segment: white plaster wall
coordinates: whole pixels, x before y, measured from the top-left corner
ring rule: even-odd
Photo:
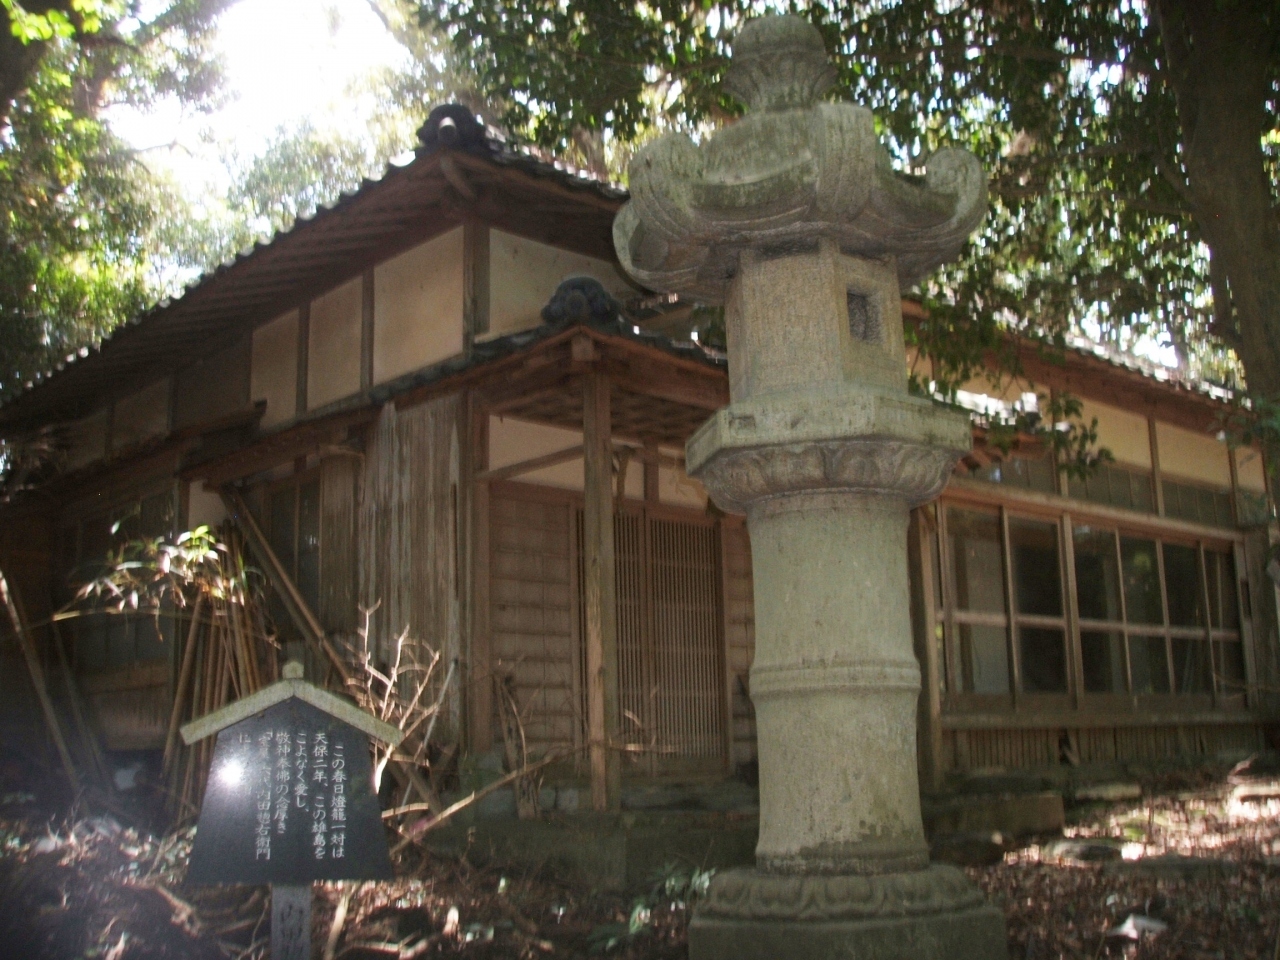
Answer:
[[[1236,459],[1238,485],[1243,489],[1261,493],[1266,491],[1264,472],[1265,468],[1262,454],[1260,450],[1250,447],[1241,447],[1234,450],[1233,454]]]
[[[67,426],[67,436],[69,444],[66,463],[69,471],[102,459],[106,453],[106,442],[109,420],[109,409],[103,408],[88,416]]]
[[[540,313],[561,281],[574,276],[590,276],[600,281],[609,292],[623,299],[634,294],[632,289],[613,264],[523,238],[492,228],[490,234],[490,323],[488,337],[498,336],[538,326],[541,322]]]
[[[116,402],[114,409],[111,435],[113,451],[124,450],[148,439],[166,434],[169,426],[169,411],[170,379],[164,378]]]
[[[252,338],[250,380],[251,402],[266,401],[267,406],[261,423],[261,427],[269,427],[293,419],[297,402],[298,324],[298,311],[294,310],[274,319],[255,330]]]
[[[1196,481],[1226,489],[1231,486],[1230,469],[1228,459],[1229,450],[1226,443],[1209,434],[1203,434],[1158,421],[1156,427],[1158,453],[1161,467],[1161,473],[1175,479],[1180,478]]]
[[[493,416],[490,420],[490,468],[497,468],[525,461],[582,444],[583,440],[581,432],[516,419]],[[574,460],[516,476],[512,480],[579,491],[584,491],[584,459],[580,456]],[[633,456],[628,463],[624,495],[640,501],[644,495],[644,466],[638,456]]]
[[[491,469],[510,465],[582,444],[583,438],[581,432],[491,415],[489,426],[489,464]],[[514,480],[579,491],[584,490],[584,463],[581,457],[574,460],[515,477]]]
[[[698,481],[688,476],[682,468],[662,466],[659,471],[659,500],[664,503],[699,509],[705,509],[707,502],[707,496],[704,486]],[[683,456],[683,450],[677,448],[665,449],[661,452],[673,456]]]
[[[228,518],[224,503],[218,494],[207,489],[201,480],[188,484],[187,517],[187,528],[192,529],[204,525],[215,527]]]
[[[1118,463],[1150,470],[1152,466],[1148,422],[1145,417],[1118,408],[1088,400],[1082,399],[1083,414],[1081,418],[1086,427],[1095,416],[1098,421],[1098,445],[1109,449]],[[1161,451],[1162,469],[1165,467]]]
[[[362,278],[358,277],[312,301],[310,309],[309,330],[307,404],[308,409],[314,409],[360,391],[362,292]]]
[[[374,382],[379,383],[461,353],[463,343],[463,228],[459,227],[379,265],[375,270],[374,309]]]

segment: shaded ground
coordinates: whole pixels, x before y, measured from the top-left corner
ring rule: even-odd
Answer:
[[[1068,836],[1109,839],[1119,861],[1065,862],[1054,859],[1055,848],[1032,846],[1009,852],[1001,864],[968,872],[1007,911],[1011,959],[1110,957],[1275,960],[1280,951],[1280,796],[1242,798],[1235,784],[1157,784],[1153,799],[1077,810]],[[157,838],[130,823],[126,813],[71,816],[50,815],[50,801],[28,791],[0,789],[0,958],[103,958],[115,960],[260,958],[265,954],[270,908],[263,887],[189,888],[182,883],[191,831]],[[404,876],[391,883],[316,885],[315,943],[320,958],[332,933],[330,956],[357,960],[438,956],[683,958],[688,906],[704,877],[671,873],[638,898],[593,894],[546,877],[410,852],[397,866]],[[1151,859],[1171,852],[1203,858],[1188,865]],[[1151,864],[1162,865],[1167,877],[1142,875]]]

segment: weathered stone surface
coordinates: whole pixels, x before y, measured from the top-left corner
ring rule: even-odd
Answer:
[[[955,867],[936,865],[924,870],[884,875],[832,876],[778,876],[756,870],[732,869],[715,877],[689,928],[690,957],[727,958],[853,958],[875,960],[915,960],[920,957],[989,958],[1005,956],[1004,918]]]
[[[969,447],[969,427],[966,416],[939,417],[937,408],[919,398],[860,389],[849,384],[839,391],[811,391],[787,397],[785,402],[767,398],[739,403],[717,412],[688,442],[688,470],[699,475],[723,510],[742,514],[750,503],[784,492],[840,490],[901,498],[911,506],[938,496],[956,459]]]
[[[818,31],[799,18],[766,17],[750,22],[737,37],[725,87],[750,107],[745,117],[715,134],[701,150],[685,135],[669,134],[644,147],[628,167],[631,199],[614,222],[615,247],[626,270],[650,288],[677,291],[710,302],[722,302],[744,248],[797,250],[821,236],[834,238],[845,253],[869,259],[894,259],[899,282],[910,284],[955,254],[986,211],[986,178],[975,158],[962,150],[940,150],[927,161],[923,178],[893,172],[886,150],[876,140],[872,112],[858,105],[818,103],[835,78]]]
[[[752,542],[756,637],[750,692],[756,709],[760,794],[757,870],[724,874],[697,910],[690,932],[690,960],[712,957],[996,957],[1004,955],[1003,923],[959,871],[929,866],[920,813],[915,750],[916,702],[921,681],[911,642],[906,539],[909,506],[938,494],[971,439],[968,419],[907,394],[900,289],[956,251],[985,210],[985,177],[973,156],[947,150],[930,159],[924,179],[893,173],[867,109],[819,102],[833,76],[817,29],[798,17],[765,17],[748,23],[736,39],[726,87],[749,105],[746,116],[697,147],[687,137],[667,136],[642,149],[630,166],[631,200],[615,220],[615,246],[623,266],[643,284],[725,305],[731,401],[688,442],[686,464],[725,510],[745,512]]]

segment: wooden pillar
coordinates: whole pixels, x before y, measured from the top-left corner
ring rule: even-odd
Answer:
[[[647,443],[644,448],[643,467],[643,480],[644,500],[648,503],[655,504],[660,501],[660,476],[659,453],[657,445],[652,443]]]
[[[468,600],[470,637],[467,677],[468,733],[467,742],[471,753],[483,753],[493,745],[492,660],[490,630],[490,482],[479,475],[489,466],[489,414],[473,393],[465,406],[470,411],[469,468],[471,476],[470,529],[468,534],[471,587]]]
[[[618,751],[609,748],[618,740],[618,668],[612,474],[611,421],[609,381],[607,375],[592,368],[584,377],[583,400],[583,426],[585,469],[584,548],[584,581],[588,707],[592,806],[595,811],[620,810],[621,769]]]

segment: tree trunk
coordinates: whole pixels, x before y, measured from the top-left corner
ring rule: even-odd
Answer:
[[[1156,8],[1169,79],[1177,100],[1188,195],[1199,229],[1213,256],[1216,274],[1219,263],[1226,283],[1214,283],[1217,322],[1234,341],[1251,393],[1280,400],[1280,233],[1260,139],[1268,127],[1266,110],[1277,43],[1277,12],[1271,0],[1227,0],[1218,4],[1197,0],[1160,0]]]
[[[44,52],[46,44],[38,41],[25,44],[12,34],[10,19],[6,10],[0,6],[0,129],[7,128],[14,100],[25,90]]]

